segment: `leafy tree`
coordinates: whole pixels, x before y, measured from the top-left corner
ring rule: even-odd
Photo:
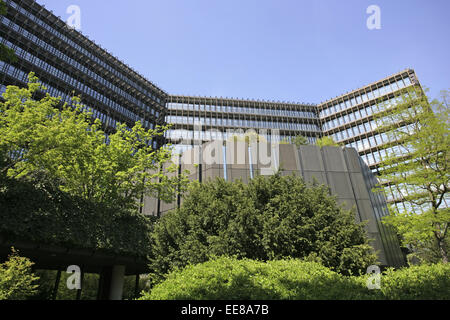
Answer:
[[[11,178],[44,183],[52,185],[69,194],[97,203],[103,203],[120,208],[135,208],[142,194],[157,196],[166,201],[173,200],[175,193],[187,183],[185,176],[167,175],[177,170],[176,165],[162,166],[170,160],[171,154],[168,148],[152,149],[152,141],[163,134],[167,127],[158,127],[153,130],[145,130],[138,121],[131,130],[121,123],[114,133],[106,134],[99,119],[92,121],[92,114],[81,104],[79,99],[73,98],[73,105],[61,104],[61,97],[51,97],[48,93],[41,99],[35,99],[38,93],[46,90],[34,75],[30,73],[28,88],[9,86],[3,95],[5,102],[0,103],[0,173]]]
[[[340,208],[325,186],[307,186],[300,177],[277,175],[269,177],[259,176],[246,185],[241,182],[227,182],[222,179],[217,179],[203,184],[193,183],[181,207],[169,213],[156,222],[152,236],[154,244],[151,266],[156,281],[161,280],[169,270],[207,261],[212,256],[220,256],[224,255],[259,260],[273,260],[287,257],[302,258],[308,257],[321,262],[336,271],[346,274],[359,272],[375,262],[375,256],[368,244],[363,225],[356,224],[353,212]]]
[[[417,249],[424,248],[429,244],[435,244],[444,263],[448,262],[448,250],[446,245],[450,220],[450,209],[447,204],[450,187],[450,159],[449,112],[448,105],[444,102],[449,92],[444,92],[443,101],[436,100],[430,101],[424,92],[419,88],[413,87],[398,97],[392,106],[382,105],[381,110],[377,117],[378,131],[386,136],[388,141],[401,141],[397,146],[388,146],[385,156],[380,163],[380,175],[381,187],[388,197],[392,196],[394,201],[390,206],[391,215],[384,221],[397,229],[402,238],[404,245],[411,245]]]
[[[0,265],[0,300],[24,300],[36,294],[37,290],[37,284],[35,283],[39,278],[32,273],[32,266],[33,264],[29,259],[19,256],[17,250],[16,252],[13,247],[12,252],[7,261]]]
[[[304,136],[300,135],[298,135],[293,138],[293,144],[294,144],[298,147],[305,145],[308,145],[309,143],[308,139]]]
[[[17,58],[14,52],[15,51],[10,48],[9,48],[3,44],[0,44],[0,60],[3,61],[11,63],[17,62]],[[0,15],[6,15],[7,11],[7,7],[4,1],[0,0]]]
[[[341,145],[334,141],[332,137],[328,136],[326,136],[321,138],[316,141],[317,146],[321,147],[328,146],[332,146],[337,147],[341,146]]]

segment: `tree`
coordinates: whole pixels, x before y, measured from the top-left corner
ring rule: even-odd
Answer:
[[[340,147],[341,145],[334,141],[332,137],[328,136],[326,136],[321,138],[316,141],[317,146],[321,147],[328,146]]]
[[[39,278],[34,275],[31,268],[33,264],[29,259],[19,256],[17,251],[12,248],[12,253],[7,261],[0,265],[0,300],[24,300],[32,296],[37,293],[37,284],[35,283]]]
[[[298,147],[305,145],[308,145],[309,143],[308,139],[304,136],[300,135],[298,135],[293,138],[293,144],[294,144]]]
[[[444,92],[442,101],[436,100],[430,101],[426,94],[419,88],[413,87],[399,96],[393,106],[381,105],[380,111],[376,119],[379,133],[384,134],[388,141],[397,141],[387,146],[386,155],[382,160],[379,166],[381,187],[388,197],[392,194],[393,202],[390,206],[390,215],[384,222],[395,227],[403,240],[403,244],[418,249],[431,244],[435,244],[444,263],[448,263],[448,254],[446,244],[450,219],[450,210],[446,201],[450,187],[450,172],[449,165],[450,161],[449,113],[448,106],[445,101],[448,96],[448,92]]]
[[[0,174],[19,180],[35,181],[54,186],[70,195],[80,197],[89,201],[119,208],[135,208],[142,194],[157,196],[166,201],[172,201],[178,189],[182,190],[187,181],[184,175],[171,177],[167,174],[178,170],[174,164],[162,166],[170,162],[171,154],[168,148],[153,149],[152,141],[163,134],[167,127],[158,126],[153,130],[145,130],[138,121],[131,129],[122,124],[118,125],[115,132],[107,134],[102,130],[102,125],[99,119],[92,121],[92,115],[77,97],[72,99],[72,104],[61,103],[61,97],[52,97],[48,93],[41,99],[35,99],[38,93],[46,90],[34,75],[30,73],[28,88],[9,86],[3,95],[5,102],[0,103]]]
[[[3,44],[0,44],[0,60],[3,61],[13,63],[13,62],[17,62],[17,58],[14,51]],[[0,15],[6,15],[7,11],[7,7],[4,1],[0,0]]]
[[[232,256],[260,260],[275,260],[287,257],[300,258],[308,258],[319,261],[336,271],[346,274],[362,272],[369,265],[375,263],[375,256],[368,244],[363,225],[357,224],[353,213],[338,206],[335,198],[329,195],[328,187],[315,185],[307,186],[300,177],[277,175],[269,177],[258,176],[247,185],[240,181],[230,182],[220,179],[201,184],[193,182],[181,207],[163,216],[155,225],[153,235],[153,254],[151,258],[151,267],[156,281],[163,279],[166,273],[174,269],[206,261],[213,256]]]

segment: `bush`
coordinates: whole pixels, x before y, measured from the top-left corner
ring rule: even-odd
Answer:
[[[317,263],[291,259],[265,262],[254,261],[246,259],[240,260],[227,257],[222,257],[196,266],[191,265],[180,271],[172,272],[165,281],[156,286],[149,292],[144,293],[140,300],[304,300],[343,299],[360,299],[369,297],[370,293],[358,279],[341,275]]]
[[[228,182],[222,179],[218,179],[201,184],[193,183],[180,209],[175,210],[162,217],[155,225],[153,235],[153,253],[151,259],[155,282],[163,280],[167,273],[176,268],[182,268],[187,265],[205,262],[212,256],[233,256],[263,261],[290,258],[302,258],[315,257],[317,261],[337,272],[344,274],[358,274],[365,271],[368,266],[375,263],[376,257],[368,242],[363,225],[355,222],[354,212],[342,209],[337,203],[335,197],[330,196],[327,186],[306,185],[301,177],[277,175],[269,177],[258,176],[246,185],[240,181]]]
[[[392,268],[386,271],[381,279],[381,291],[385,299],[398,300],[396,299],[407,300],[450,300],[450,264],[435,264],[429,265],[414,266],[394,271]]]
[[[153,288],[150,292],[143,292],[141,300],[322,300],[326,299],[333,300],[450,300],[450,265],[446,264],[416,266],[398,270],[389,269],[381,275],[381,290],[367,290],[367,283],[368,275],[360,276],[344,276],[331,270],[316,262],[294,259],[263,262],[245,259],[241,260],[227,257],[222,257],[197,265],[191,265],[182,270],[175,271],[169,274],[167,279]]]
[[[13,248],[12,253],[7,261],[0,265],[0,300],[24,300],[36,294],[37,284],[34,282],[39,279],[33,274],[31,269],[33,264],[29,259],[20,256]]]
[[[92,202],[73,196],[47,185],[9,179],[0,180],[0,234],[10,241],[21,240],[44,244],[49,244],[74,248],[83,248],[145,259],[150,252],[151,241],[150,234],[153,224],[151,218],[142,215]]]

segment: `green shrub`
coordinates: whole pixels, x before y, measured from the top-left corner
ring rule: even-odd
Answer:
[[[368,275],[360,276],[345,276],[335,272],[318,263],[295,259],[264,262],[245,259],[241,260],[226,257],[222,257],[201,264],[191,265],[182,270],[171,272],[165,281],[157,285],[149,292],[143,292],[141,300],[325,300],[422,300],[428,299],[437,300],[450,300],[450,265],[439,264],[418,266],[397,270],[389,269],[381,275],[381,290],[368,290],[367,285]]]
[[[245,259],[241,260],[226,257],[222,257],[202,264],[188,266],[184,270],[172,272],[165,281],[156,286],[149,292],[144,293],[140,300],[275,300],[309,300],[338,299],[359,299],[368,298],[370,294],[361,281],[355,278],[343,276],[315,262],[310,262],[299,260],[285,260],[262,262]]]
[[[394,300],[398,299],[405,300],[450,300],[450,264],[436,264],[430,265],[413,266],[395,271],[391,269],[387,270],[383,275],[381,279],[381,291],[386,299]]]
[[[328,187],[306,184],[301,177],[276,175],[268,177],[259,176],[245,184],[241,181],[232,182],[218,179],[203,183],[193,183],[181,207],[167,214],[156,222],[152,236],[153,241],[151,263],[153,281],[157,283],[163,280],[170,271],[192,264],[205,262],[212,256],[231,256],[263,261],[292,258],[301,259],[314,257],[325,266],[344,275],[359,274],[376,262],[376,257],[368,241],[363,225],[355,222],[354,212],[345,210],[338,205],[335,197],[330,196]]]
[[[11,254],[8,260],[0,265],[0,300],[24,300],[33,295],[36,294],[37,284],[34,283],[39,279],[32,272],[32,267],[33,263],[27,258],[19,256],[17,252],[13,249]]]

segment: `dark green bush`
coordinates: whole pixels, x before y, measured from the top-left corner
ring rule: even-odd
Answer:
[[[0,235],[9,240],[25,240],[43,244],[50,244],[74,248],[86,248],[124,255],[146,258],[150,251],[151,241],[150,234],[153,223],[149,218],[139,214],[94,203],[72,196],[51,187],[12,179],[4,179],[0,179]]]
[[[210,256],[233,256],[264,261],[288,258],[314,258],[325,266],[345,275],[363,273],[368,266],[376,262],[376,257],[368,242],[363,225],[355,222],[354,212],[342,209],[337,203],[336,198],[331,196],[327,187],[316,185],[306,185],[301,177],[277,175],[268,177],[258,176],[246,185],[240,181],[230,182],[220,179],[200,184],[193,183],[180,209],[167,214],[156,223],[152,236],[154,242],[151,267],[156,282],[162,281],[167,273],[174,269],[207,261]]]
[[[188,266],[184,270],[171,273],[165,281],[156,286],[149,292],[143,294],[141,300],[281,300],[294,300],[351,299],[358,299],[367,298],[369,294],[367,290],[359,279],[343,276],[315,262],[309,262],[298,260],[285,260],[262,262],[245,259],[241,260],[226,257],[222,257],[217,259],[193,266]]]

